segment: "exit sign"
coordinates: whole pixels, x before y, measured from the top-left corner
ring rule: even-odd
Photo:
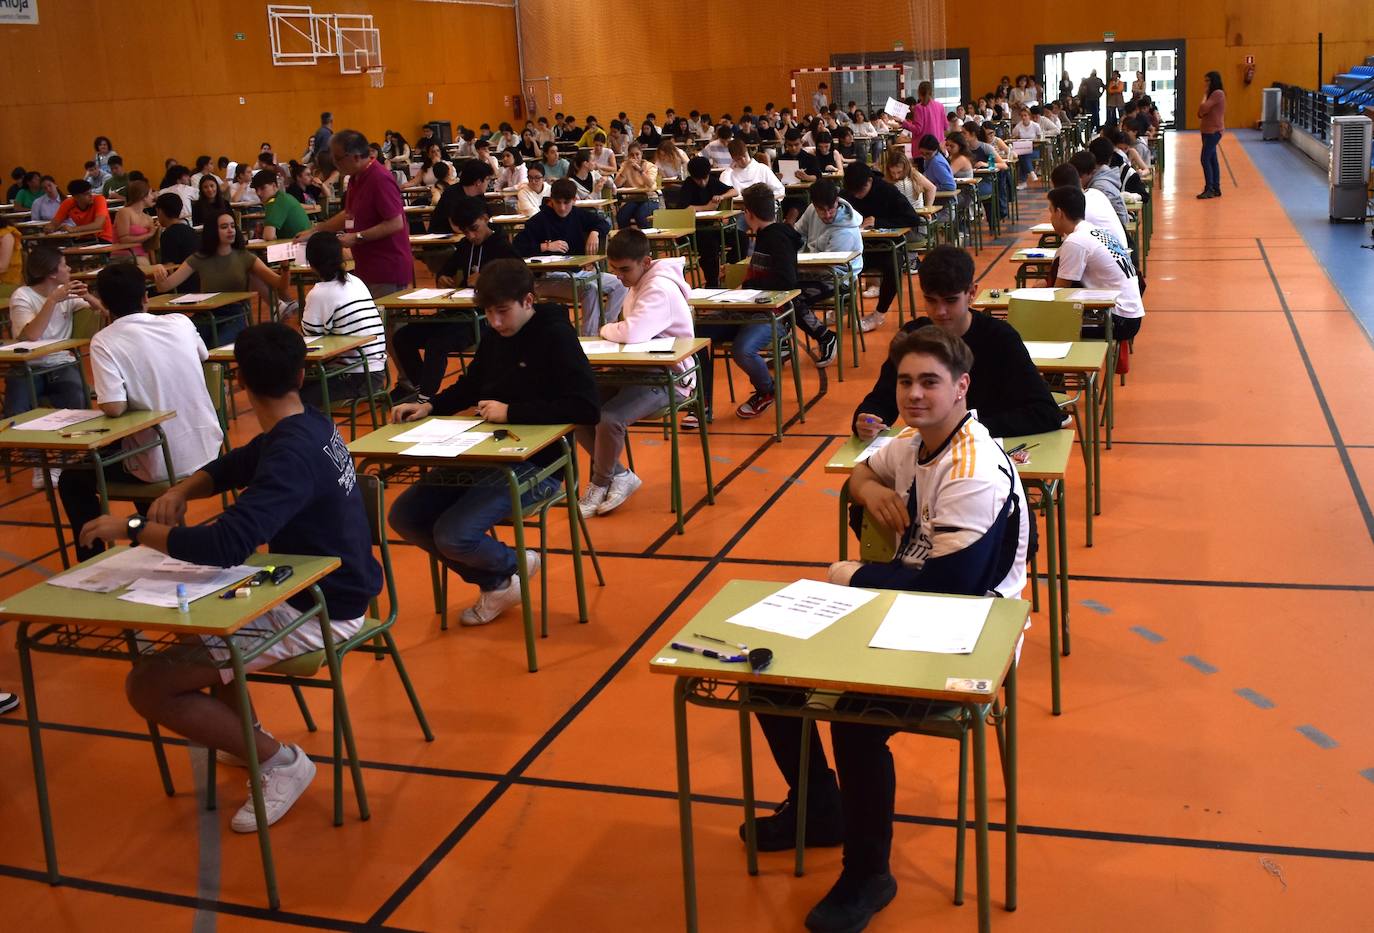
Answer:
[[[893,42],[893,51],[904,51],[904,42],[899,40]]]
[[[1114,32],[1104,32],[1104,37],[1103,41],[1107,43],[1112,43],[1116,40],[1116,36]]]

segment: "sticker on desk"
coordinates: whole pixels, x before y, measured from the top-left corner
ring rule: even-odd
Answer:
[[[516,447],[505,447],[499,448],[499,452],[505,454],[517,454],[524,453],[530,449],[526,446],[518,446]]]
[[[677,658],[669,657],[659,657],[654,659],[653,663],[664,664],[675,664],[679,661]]]
[[[977,693],[988,693],[992,687],[992,682],[986,679],[948,677],[944,686],[947,691]]]

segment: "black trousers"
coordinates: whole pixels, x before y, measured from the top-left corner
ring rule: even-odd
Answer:
[[[865,253],[864,258],[865,269],[870,270],[876,269],[880,276],[879,292],[877,300],[876,314],[885,314],[895,299],[899,286],[897,274],[894,270],[891,255],[885,252],[880,253]]]
[[[101,540],[94,541],[91,547],[82,547],[79,543],[80,528],[101,514],[97,483],[94,468],[74,467],[63,469],[58,481],[58,494],[68,518],[76,545],[75,549],[78,561],[84,561],[104,552],[105,546]],[[140,483],[145,482],[125,469],[125,461],[105,468],[106,483]],[[134,504],[138,512],[145,515],[151,503],[151,499],[139,500]]]
[[[463,350],[473,344],[473,330],[469,323],[436,324],[426,323],[412,323],[399,328],[393,335],[392,348],[399,368],[405,379],[419,388],[421,394],[430,398],[438,392],[447,370],[449,355]]]
[[[330,380],[330,396],[331,404],[348,399],[362,398],[374,393],[381,392],[387,388],[388,376],[387,372],[354,372],[333,376]],[[305,383],[300,392],[301,399],[306,404],[319,409],[323,408],[323,392],[321,382],[317,380]]]

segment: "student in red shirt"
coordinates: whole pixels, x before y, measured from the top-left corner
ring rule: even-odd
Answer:
[[[296,240],[307,241],[314,232],[325,230],[340,233],[340,243],[351,250],[355,265],[354,274],[365,283],[375,298],[412,286],[415,278],[403,202],[398,185],[389,171],[373,158],[366,137],[356,130],[344,130],[334,134],[329,142],[331,154],[339,171],[350,177],[343,210],[298,234]]]
[[[62,202],[53,218],[45,228],[47,232],[52,232],[69,223],[68,232],[94,235],[104,243],[113,243],[113,227],[106,199],[103,195],[92,193],[92,185],[84,179],[71,181],[67,187],[69,197]]]

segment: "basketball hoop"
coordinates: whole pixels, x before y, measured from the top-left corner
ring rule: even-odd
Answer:
[[[370,81],[370,86],[375,89],[384,87],[385,66],[380,66],[367,69]]]

